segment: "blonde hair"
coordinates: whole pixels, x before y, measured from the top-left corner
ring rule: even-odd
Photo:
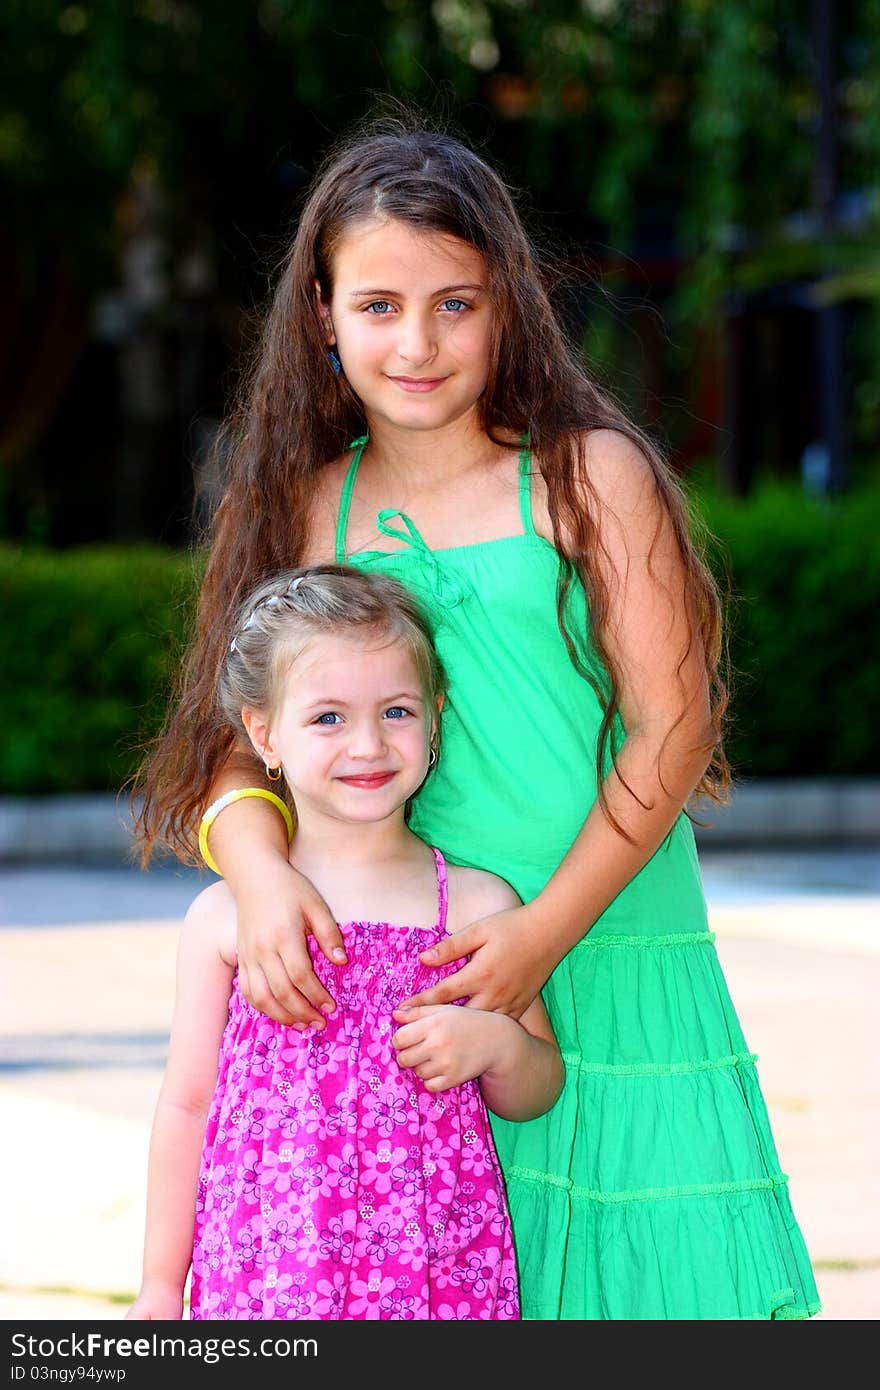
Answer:
[[[241,733],[243,707],[271,713],[277,707],[284,675],[313,638],[358,632],[402,640],[411,655],[425,699],[432,706],[445,688],[446,676],[436,649],[429,619],[402,584],[380,573],[365,573],[346,565],[323,564],[283,570],[254,589],[240,608],[217,682],[217,700],[222,713],[237,732]]]

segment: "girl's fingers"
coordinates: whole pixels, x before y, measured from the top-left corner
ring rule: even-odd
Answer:
[[[265,960],[265,970],[252,966],[249,972],[253,995],[250,1001],[261,1011],[283,1024],[301,1029],[310,1025],[325,1026],[326,1017],[318,1010],[322,1002],[334,1003],[311,971],[310,961],[306,967],[293,966],[296,975],[292,975],[278,954]]]
[[[345,964],[347,959],[341,930],[326,905],[321,902],[321,909],[309,909],[308,913],[309,927],[326,959],[335,965]]]
[[[267,964],[267,977],[276,999],[298,1017],[300,1021],[324,1023],[325,1019],[321,1009],[331,1014],[336,1008],[335,1002],[316,975],[304,940],[300,938],[287,943]]]
[[[470,954],[482,943],[482,938],[477,931],[478,924],[472,924],[447,937],[442,938],[439,942],[420,953],[420,959],[426,964],[433,966],[449,964]]]
[[[450,1089],[454,1083],[448,1079],[445,1075],[439,1075],[427,1078],[424,1081],[425,1088],[432,1092],[438,1092]]]
[[[507,1010],[500,1007],[499,1003],[493,994],[488,991],[478,992],[468,998],[467,1003],[468,1007],[487,1012],[507,1012]]]
[[[411,1049],[423,1043],[425,1038],[425,1028],[419,1025],[414,1018],[413,1021],[396,1030],[391,1037],[392,1046],[396,1053],[400,1054],[407,1049]]]
[[[281,1002],[272,988],[262,967],[256,964],[246,967],[243,963],[243,959],[239,958],[239,979],[243,996],[251,1005],[277,1022],[289,1026],[294,1025],[300,1016],[291,1012]]]
[[[392,1017],[405,1024],[410,1024],[421,1018],[428,1017],[437,1012],[439,1006],[410,1006],[402,1004],[392,1011]],[[400,1029],[395,1036],[404,1030]]]
[[[468,996],[470,977],[467,966],[428,989],[402,1002],[401,1008],[412,1008],[430,1005],[448,1004]]]
[[[419,1044],[405,1048],[397,1054],[396,1059],[399,1066],[410,1069],[414,1069],[422,1065],[430,1063],[431,1051],[425,1044]]]

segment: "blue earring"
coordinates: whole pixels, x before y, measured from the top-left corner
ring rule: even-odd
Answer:
[[[336,352],[332,346],[328,352],[329,360],[335,374],[339,375],[341,371],[341,362]]]

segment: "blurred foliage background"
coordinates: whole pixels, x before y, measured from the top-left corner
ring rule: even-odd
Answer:
[[[732,578],[731,630],[737,685],[731,752],[741,775],[877,772],[880,753],[869,721],[878,691],[876,518],[880,340],[880,0],[443,0],[102,0],[77,4],[9,0],[0,19],[0,167],[6,212],[0,232],[0,520],[4,730],[0,790],[17,792],[116,786],[133,764],[132,743],[154,725],[188,614],[200,558],[191,550],[219,488],[208,459],[218,424],[296,218],[297,200],[327,145],[387,93],[449,123],[497,165],[513,187],[540,254],[559,276],[558,306],[592,370],[666,450],[716,537],[711,560]]]

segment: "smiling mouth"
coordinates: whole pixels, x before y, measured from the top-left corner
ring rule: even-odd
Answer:
[[[409,392],[430,392],[444,383],[447,377],[433,378],[414,378],[402,376],[389,376],[389,380],[396,384],[402,389]]]
[[[366,789],[376,788],[386,785],[396,774],[393,770],[388,772],[354,775],[337,778],[343,784]]]

